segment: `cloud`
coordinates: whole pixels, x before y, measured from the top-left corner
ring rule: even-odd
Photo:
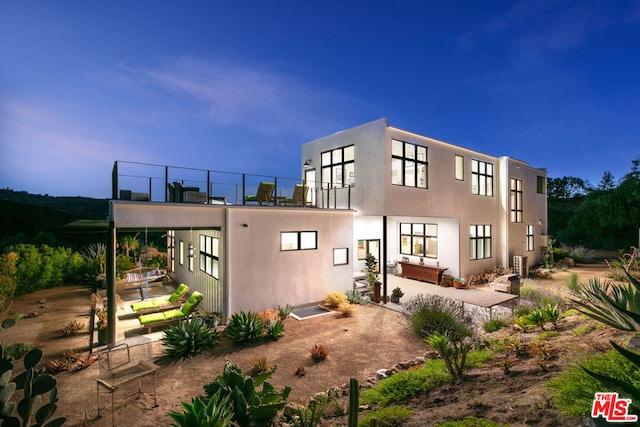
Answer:
[[[134,67],[121,67],[122,74],[112,79],[116,85],[141,85],[149,89],[159,90],[174,98],[178,95],[185,101],[194,102],[193,116],[219,125],[244,128],[270,135],[286,134],[309,137],[325,133],[328,129],[339,129],[345,113],[356,111],[364,107],[360,101],[326,87],[318,87],[280,72],[221,62],[210,62],[189,57],[183,57],[159,67],[138,68]]]

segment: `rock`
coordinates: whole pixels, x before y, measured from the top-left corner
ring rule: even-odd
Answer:
[[[562,264],[566,265],[568,267],[575,267],[575,261],[574,259],[569,257],[565,257],[562,261]]]
[[[388,377],[386,369],[380,369],[376,371],[377,378],[379,379],[383,379]]]

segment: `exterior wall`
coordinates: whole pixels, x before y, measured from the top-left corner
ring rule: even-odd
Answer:
[[[302,152],[304,159],[310,159],[320,175],[321,165],[320,153],[353,144],[355,148],[355,187],[351,188],[351,206],[359,215],[372,217],[405,218],[413,217],[422,221],[439,223],[439,233],[447,229],[446,244],[440,244],[446,240],[439,235],[439,257],[446,257],[446,266],[441,259],[435,261],[450,268],[448,274],[466,276],[497,265],[511,266],[513,255],[528,255],[530,265],[540,258],[540,236],[547,233],[546,195],[536,193],[537,176],[546,176],[545,170],[532,168],[524,162],[504,157],[499,158],[388,126],[385,118],[321,138],[303,145]],[[391,181],[391,148],[393,139],[427,147],[428,170],[427,175],[428,185],[426,189],[393,185]],[[469,245],[469,229],[471,225],[492,225],[492,257],[487,259],[470,260]],[[472,159],[494,164],[493,196],[472,195]],[[523,223],[510,224],[509,181],[511,177],[523,179]],[[398,259],[398,228],[388,224],[387,257]],[[527,223],[534,225],[536,250],[523,254],[523,245]],[[454,176],[454,160],[456,154],[464,158],[464,180],[456,180]],[[449,238],[456,236],[455,244],[449,243]],[[353,236],[356,243],[359,237]]]
[[[344,291],[352,288],[353,251],[349,250],[349,264],[333,266],[333,248],[351,248],[353,231],[353,212],[311,209],[246,208],[242,209],[229,209],[227,267],[229,314],[243,310],[258,311],[288,304],[295,306],[323,300],[329,291]],[[281,235],[283,231],[317,231],[317,250],[280,251]]]

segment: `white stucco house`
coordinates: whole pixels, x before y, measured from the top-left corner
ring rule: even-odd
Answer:
[[[134,173],[125,172],[126,162],[116,162],[113,175],[113,192],[109,217],[112,243],[109,254],[112,263],[115,258],[115,242],[118,232],[137,230],[161,230],[167,233],[170,273],[177,282],[184,282],[205,295],[203,307],[227,317],[241,310],[260,310],[286,304],[301,305],[322,300],[328,292],[352,289],[354,272],[362,271],[366,254],[371,253],[379,259],[382,280],[386,283],[387,266],[401,269],[400,261],[439,268],[447,274],[463,277],[494,266],[513,266],[514,259],[533,265],[538,262],[546,242],[547,224],[546,171],[508,157],[494,157],[389,126],[385,118],[303,144],[300,177],[293,180],[270,178],[276,183],[275,195],[285,195],[297,184],[309,189],[301,206],[283,206],[284,197],[259,205],[248,205],[243,202],[264,178],[241,174],[228,174],[222,179],[219,172],[176,168],[158,165],[128,164],[139,169]],[[190,190],[176,198],[173,183],[180,181]]]

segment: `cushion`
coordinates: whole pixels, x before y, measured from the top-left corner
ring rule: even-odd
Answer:
[[[166,320],[165,315],[166,314],[161,312],[159,313],[155,313],[147,314],[139,316],[139,321],[142,325],[146,325],[146,324],[158,322]]]
[[[130,305],[133,311],[138,311],[140,310],[154,308],[158,306],[155,300],[148,300],[146,301],[138,302]]]
[[[203,296],[199,292],[195,291],[193,293],[188,300],[183,306],[181,311],[185,314],[190,314],[193,309],[194,306],[199,303]]]
[[[174,310],[170,310],[163,313],[164,315],[165,320],[169,320],[178,319],[184,317],[185,317],[185,315],[181,310],[175,309]]]
[[[188,286],[183,283],[181,283],[176,290],[169,298],[169,302],[173,303],[178,302],[181,296],[189,290]]]

